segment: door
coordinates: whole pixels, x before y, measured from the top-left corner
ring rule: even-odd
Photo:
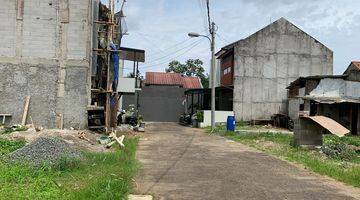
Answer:
[[[352,114],[351,127],[351,131],[353,135],[357,135],[358,125],[358,104],[353,104],[352,107]]]

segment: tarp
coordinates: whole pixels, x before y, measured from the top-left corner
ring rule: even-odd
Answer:
[[[303,116],[312,120],[317,123],[330,132],[335,135],[342,137],[347,134],[350,133],[350,130],[349,130],[334,120],[330,118],[323,116]]]
[[[119,53],[117,52],[112,52],[111,59],[112,57],[112,63],[114,67],[113,75],[114,73],[113,79],[112,90],[115,91],[117,90],[118,81],[119,77]],[[113,50],[117,50],[117,47],[112,43],[111,42],[110,47]]]

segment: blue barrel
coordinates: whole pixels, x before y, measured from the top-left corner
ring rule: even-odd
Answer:
[[[235,131],[235,124],[236,126],[235,117],[233,116],[228,116],[227,119],[227,131]]]

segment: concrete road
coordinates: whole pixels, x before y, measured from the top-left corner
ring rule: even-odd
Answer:
[[[211,136],[198,129],[187,128],[173,123],[155,123],[147,125],[147,131],[140,140],[137,157],[144,167],[136,178],[138,194],[153,194],[156,199],[191,199],[214,199],[218,200],[229,199],[288,199],[292,200],[297,199],[360,199],[359,189],[353,188],[305,170],[299,167],[268,155],[243,145],[218,136]]]

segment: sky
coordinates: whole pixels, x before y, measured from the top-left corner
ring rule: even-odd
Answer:
[[[210,0],[210,9],[211,19],[217,24],[218,28],[216,39],[216,49],[218,50],[225,45],[244,38],[282,17],[288,20],[334,51],[334,74],[342,74],[352,60],[360,60],[360,0]],[[210,63],[210,44],[206,38],[191,38],[187,37],[187,32],[196,32],[204,34],[208,34],[206,14],[206,0],[127,0],[124,9],[129,35],[124,36],[122,46],[146,50],[146,62],[139,65],[142,75],[147,71],[164,71],[170,61],[177,60],[183,62],[188,59],[194,59],[198,58],[204,61],[204,67],[208,72]],[[132,66],[130,62],[125,64],[126,74]],[[107,0],[102,0],[105,4]]]

